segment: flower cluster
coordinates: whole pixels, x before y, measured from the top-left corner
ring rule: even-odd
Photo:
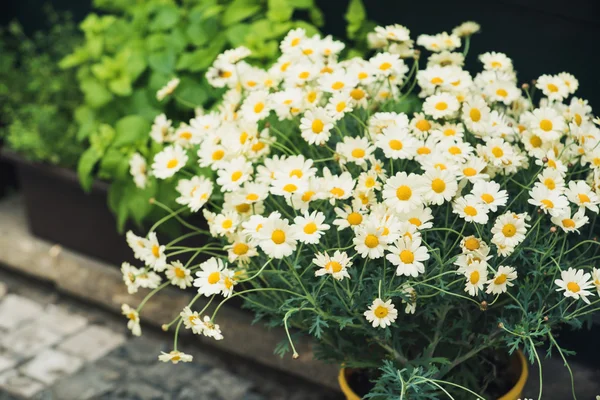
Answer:
[[[213,258],[189,268],[176,261],[167,263],[153,233],[146,239],[131,234],[127,237],[138,258],[149,266],[140,274],[150,276],[165,269],[172,284],[183,288],[191,285],[190,271],[196,271],[198,294],[230,296],[239,281],[250,282],[256,288],[238,294],[263,290],[281,294],[294,293],[300,306],[278,303],[285,322],[291,313],[302,313],[308,303],[318,318],[338,322],[342,329],[353,323],[365,335],[378,335],[362,328],[394,329],[399,318],[410,324],[422,301],[430,307],[445,307],[439,296],[487,309],[510,290],[516,293],[503,301],[518,301],[519,285],[533,280],[550,295],[563,290],[565,297],[551,305],[553,310],[567,298],[589,302],[595,288],[600,294],[600,270],[573,261],[578,245],[569,246],[571,238],[585,232],[585,240],[591,235],[600,204],[600,129],[594,124],[589,103],[573,95],[579,83],[571,74],[542,75],[534,86],[544,95],[537,106],[529,86],[519,87],[511,58],[493,51],[479,56],[483,69],[474,76],[464,68],[466,52],[456,52],[480,26],[467,22],[450,33],[419,36],[415,43],[431,52],[424,69],[418,69],[420,52],[416,51],[408,29],[399,25],[377,28],[368,39],[379,51],[369,58],[340,59],[344,44],[327,37],[308,37],[302,29],[291,30],[280,45],[282,56],[268,69],[255,68],[244,61],[250,52],[241,47],[219,56],[206,75],[209,84],[226,90],[219,105],[211,111],[198,110],[197,116],[175,131],[164,115],[158,117],[150,135],[158,142],[169,145],[152,160],[151,174],[161,179],[177,179],[178,203],[195,213],[202,209],[211,236],[220,240],[203,248]],[[185,326],[203,335],[222,338],[217,325],[187,308],[180,315]],[[128,265],[123,267],[128,288],[153,287]],[[215,177],[191,176],[185,168],[190,162],[212,170]],[[525,265],[527,254],[533,254],[544,266]],[[406,304],[404,318],[395,309],[394,297]],[[322,327],[317,320],[310,330],[317,333]],[[425,324],[432,309],[423,311]],[[143,179],[131,169],[137,183]]]

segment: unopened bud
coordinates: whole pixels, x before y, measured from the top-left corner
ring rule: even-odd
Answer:
[[[292,359],[297,359],[299,358],[299,354],[296,352],[294,352],[292,357],[294,358]]]
[[[501,321],[498,325],[498,329],[499,328],[503,329],[504,327],[504,325]]]
[[[265,128],[269,128],[271,124],[269,123],[271,122],[266,122],[265,124]]]
[[[166,332],[167,330],[168,332],[169,326],[167,324],[163,324],[161,327],[162,330]]]
[[[546,321],[550,320],[549,319],[549,317],[548,316],[544,316],[543,320]]]
[[[529,89],[530,85],[527,83],[523,83],[522,85],[522,89],[526,90]]]
[[[556,226],[552,226],[550,229],[551,232],[554,233],[558,230],[557,229]]]
[[[543,163],[547,163],[548,162],[548,158],[547,157],[543,157],[542,160]]]
[[[480,310],[482,311],[486,311],[488,307],[488,303],[486,301],[482,301],[480,304]]]
[[[150,204],[154,204],[155,200],[155,198],[150,198],[149,201]]]

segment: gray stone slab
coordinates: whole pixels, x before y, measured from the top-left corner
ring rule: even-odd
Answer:
[[[18,361],[16,357],[13,356],[6,352],[1,352],[0,350],[0,373],[13,367],[17,364]]]
[[[5,296],[7,292],[7,288],[6,284],[0,281],[0,300]]]
[[[80,368],[83,364],[83,360],[76,357],[54,349],[46,349],[40,353],[34,358],[19,368],[22,373],[48,385],[65,376],[72,374]]]
[[[14,330],[0,339],[3,347],[10,350],[13,353],[23,357],[29,357],[34,355],[43,349],[47,348],[58,342],[63,336],[50,330],[46,330],[44,326],[40,325],[35,322],[30,322]]]
[[[51,390],[54,399],[69,400],[81,400],[96,399],[105,394],[112,392],[117,388],[121,374],[120,371],[109,370],[92,365],[88,365],[75,374],[60,380],[53,386]]]
[[[214,369],[209,372],[199,377],[199,379],[193,382],[193,386],[197,391],[201,399],[202,393],[206,395],[215,393],[224,400],[242,400],[243,398],[249,391],[252,386],[252,383],[238,376],[232,374],[227,371],[220,369]],[[208,399],[210,397],[203,397]]]
[[[9,294],[4,297],[0,303],[0,329],[12,330],[21,325],[27,321],[41,316],[43,309],[42,305],[25,297],[13,294]]]
[[[58,348],[68,353],[79,357],[89,361],[94,361],[105,355],[125,342],[125,336],[107,328],[96,325],[90,325],[83,330],[68,338],[59,345]]]
[[[12,369],[0,374],[0,388],[10,393],[26,398],[30,398],[43,389],[44,385],[32,378],[24,375],[14,369]]]
[[[50,304],[46,308],[42,316],[37,322],[39,325],[62,335],[71,335],[83,329],[87,324],[86,318],[68,311],[66,308]]]

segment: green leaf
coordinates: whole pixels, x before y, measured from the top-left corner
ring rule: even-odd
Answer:
[[[131,81],[128,76],[121,76],[121,77],[114,79],[109,82],[109,87],[111,91],[117,95],[122,96],[127,96],[131,95],[132,91]]]
[[[254,0],[235,0],[231,2],[223,14],[221,22],[226,27],[250,17],[256,14],[261,10],[261,6]]]
[[[362,0],[351,0],[346,13],[345,18],[348,23],[347,28],[347,34],[350,39],[356,38],[357,34],[366,18],[366,12]]]
[[[147,66],[146,58],[144,52],[141,50],[132,50],[130,54],[128,55],[126,65],[125,63],[124,69],[127,75],[131,82],[133,82],[146,70]]]
[[[162,73],[168,75],[172,73],[175,67],[176,57],[176,53],[170,50],[166,50],[161,52],[151,54],[148,58],[148,63],[150,67],[154,70]]]
[[[316,315],[311,326],[309,330],[309,334],[313,334],[319,340],[322,336],[324,328],[326,328],[329,326],[327,322],[328,321],[322,320],[320,315]]]
[[[217,19],[211,18],[206,20],[195,23],[190,24],[186,30],[186,34],[190,42],[196,46],[203,46],[211,41],[217,34],[219,29],[219,25]]]
[[[113,99],[113,96],[109,90],[105,88],[102,84],[95,79],[90,78],[81,82],[80,87],[84,94],[85,98],[85,102],[93,108],[98,108],[102,107],[108,103]]]
[[[154,32],[156,31],[167,30],[175,26],[178,22],[180,18],[180,11],[178,7],[174,5],[165,5],[160,7],[157,12],[150,24],[149,29]]]
[[[176,70],[187,70],[194,72],[206,70],[212,63],[218,54],[220,54],[224,47],[227,41],[225,35],[220,35],[212,41],[209,47],[197,50],[193,52],[181,54],[176,66]]]
[[[272,21],[279,22],[283,22],[288,21],[292,17],[294,10],[293,6],[286,0],[268,0],[268,7],[267,18]]]
[[[120,119],[115,126],[116,136],[113,142],[113,147],[120,147],[132,144],[141,140],[147,139],[150,131],[150,124],[148,120],[138,115],[130,115]]]
[[[210,88],[205,85],[190,78],[182,78],[180,85],[180,89],[175,97],[176,101],[183,106],[191,108],[201,106],[207,101],[208,97],[207,93],[210,92]]]
[[[95,147],[90,147],[84,152],[79,160],[77,171],[80,183],[85,192],[90,192],[94,179],[94,177],[92,173],[95,166],[100,159],[102,155]]]
[[[120,164],[125,156],[122,152],[114,148],[109,148],[103,156],[100,162],[100,169],[99,174],[110,176],[115,176],[118,168]]]
[[[227,29],[226,34],[227,39],[233,47],[237,47],[242,45],[251,32],[249,24],[236,24]]]

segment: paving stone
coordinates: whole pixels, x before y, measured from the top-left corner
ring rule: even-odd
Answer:
[[[60,344],[58,348],[66,352],[84,359],[88,361],[93,361],[105,355],[117,347],[125,342],[125,336],[104,327],[96,325],[91,325],[78,333],[70,337]]]
[[[10,353],[0,351],[0,372],[2,372],[16,365],[18,361],[17,358],[9,354]]]
[[[6,284],[0,281],[0,300],[5,296],[7,292],[7,288]]]
[[[34,378],[48,385],[52,384],[53,382],[62,377],[73,373],[79,369],[83,364],[83,360],[76,357],[54,349],[47,349],[38,354],[36,357],[20,367],[21,372],[26,375]]]
[[[227,371],[220,369],[214,369],[203,375],[194,382],[194,386],[198,391],[198,393],[204,394],[215,393],[224,400],[241,400],[251,388],[252,384],[241,377],[233,375]]]
[[[65,308],[50,304],[46,309],[40,319],[36,321],[39,325],[62,335],[70,335],[84,328],[87,324],[87,320],[82,316],[70,312]]]
[[[135,375],[149,383],[160,382],[161,387],[171,393],[176,393],[182,388],[188,385],[199,377],[209,372],[211,367],[204,365],[196,365],[193,363],[181,363],[174,365],[170,363],[156,362],[152,364],[138,367]]]
[[[52,387],[52,394],[54,399],[67,400],[81,400],[96,399],[103,395],[114,391],[117,386],[117,380],[120,375],[119,371],[113,371],[98,367],[94,365],[90,365],[85,367],[75,374],[61,379]]]
[[[58,342],[63,336],[59,334],[45,329],[45,327],[33,322],[31,322],[23,326],[14,330],[7,335],[1,338],[2,346],[18,356],[25,357],[33,356],[40,351]]]
[[[114,393],[112,393],[106,398],[115,399],[138,400],[162,400],[169,397],[166,393],[150,385],[139,382],[127,382]]]
[[[24,375],[14,369],[12,369],[0,375],[0,388],[5,390],[13,394],[26,398],[30,398],[43,389],[44,385],[30,377]]]
[[[2,329],[11,330],[21,325],[26,321],[40,316],[43,309],[42,305],[25,297],[13,294],[7,294],[0,303],[0,328]]]

